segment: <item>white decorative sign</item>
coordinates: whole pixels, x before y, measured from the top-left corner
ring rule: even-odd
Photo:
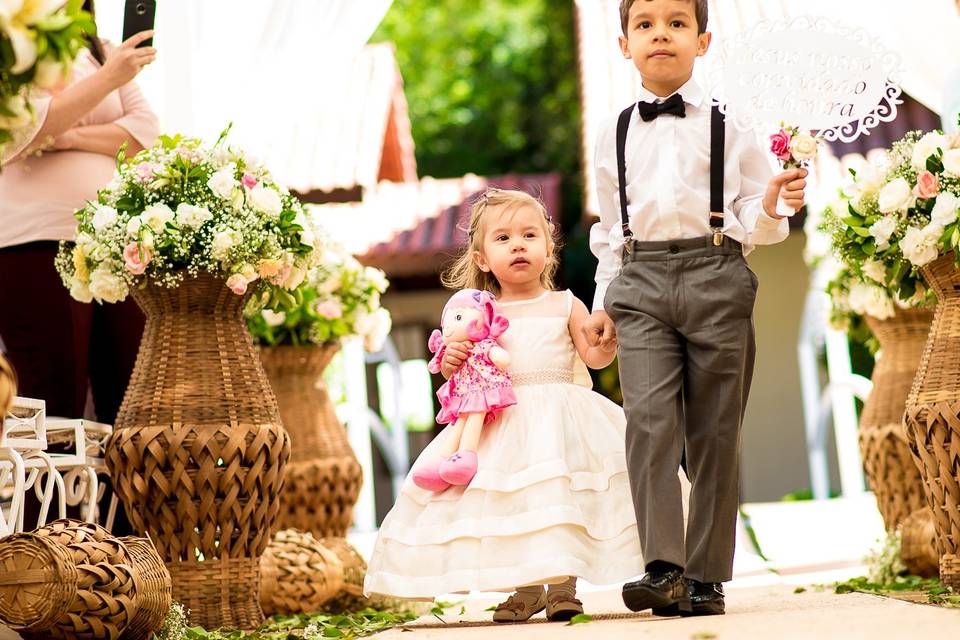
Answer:
[[[851,28],[820,17],[799,17],[789,21],[764,22],[724,43],[723,52],[710,73],[713,94],[729,118],[741,130],[765,129],[782,121],[801,130],[813,131],[821,139],[849,142],[882,122],[894,120],[901,91],[899,85],[899,56],[886,48],[862,28]]]

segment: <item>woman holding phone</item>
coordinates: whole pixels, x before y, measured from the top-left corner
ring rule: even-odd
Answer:
[[[8,358],[17,373],[20,395],[46,400],[48,415],[83,417],[90,388],[97,420],[113,424],[131,373],[143,328],[143,316],[132,300],[104,305],[79,303],[71,299],[53,265],[59,241],[74,239],[76,221],[72,215],[112,179],[117,151],[125,144],[129,156],[153,144],[159,133],[157,119],[133,80],[157,53],[152,47],[136,47],[154,35],[152,31],[140,32],[115,48],[94,36],[72,65],[70,76],[33,103],[36,115],[33,125],[18,134],[7,150],[0,175],[0,336]],[[92,0],[83,7],[93,13]]]

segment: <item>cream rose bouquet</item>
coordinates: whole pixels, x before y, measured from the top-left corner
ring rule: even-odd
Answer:
[[[896,299],[913,303],[925,296],[918,269],[960,245],[960,231],[958,224],[960,201],[960,136],[947,137],[936,131],[925,134],[911,132],[894,144],[883,162],[868,165],[854,174],[854,181],[834,210],[830,226],[834,246],[840,258],[888,290]]]
[[[204,146],[199,139],[162,136],[158,144],[127,160],[121,150],[114,179],[98,193],[98,198],[76,213],[79,223],[75,242],[62,242],[55,264],[71,295],[79,301],[118,302],[126,297],[131,287],[144,286],[147,281],[169,288],[178,287],[185,276],[206,272],[222,277],[234,294],[242,295],[251,286],[261,287],[260,300],[273,308],[291,307],[298,301],[294,292],[323,256],[316,223],[295,197],[275,182],[268,171],[243,152],[226,145],[226,130],[212,147]]]
[[[388,282],[383,272],[378,269],[363,266],[354,258],[338,247],[325,243],[328,248],[321,263],[308,273],[305,281],[297,290],[297,304],[282,311],[265,310],[257,299],[251,301],[246,311],[248,327],[255,338],[262,343],[272,346],[283,344],[298,345],[319,345],[353,335],[361,337],[367,350],[373,352],[379,351],[391,328],[390,313],[380,305],[380,296],[387,290]]]
[[[804,167],[818,155],[820,139],[796,127],[789,127],[781,123],[781,129],[770,137],[770,151],[777,157],[784,169],[799,168]]]
[[[74,58],[86,44],[84,35],[96,33],[96,27],[89,14],[81,10],[83,0],[0,0],[0,159],[6,144],[13,140],[17,130],[30,123],[33,115],[29,100],[31,88],[48,89],[64,79]]]

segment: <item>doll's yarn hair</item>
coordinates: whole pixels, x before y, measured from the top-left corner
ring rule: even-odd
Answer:
[[[16,392],[16,378],[12,368],[2,355],[0,355],[0,422],[2,422],[3,417],[9,410]]]
[[[530,206],[541,213],[545,235],[553,245],[553,251],[548,253],[543,273],[540,278],[542,286],[549,290],[555,290],[555,275],[559,265],[558,254],[560,247],[555,235],[556,229],[542,201],[534,196],[522,191],[496,188],[489,188],[472,204],[469,225],[463,230],[467,237],[467,243],[463,250],[453,263],[441,276],[441,281],[444,286],[451,289],[478,289],[500,294],[500,285],[491,271],[485,272],[476,264],[473,253],[482,251],[484,221],[491,217],[487,214],[495,208],[507,212],[514,211],[523,206]]]
[[[481,311],[481,317],[468,327],[468,338],[474,342],[490,338],[497,339],[508,328],[509,321],[496,310],[495,298],[490,292],[473,289],[464,289],[454,294],[448,301],[443,310],[441,318],[442,325],[449,310],[456,308],[473,308]]]

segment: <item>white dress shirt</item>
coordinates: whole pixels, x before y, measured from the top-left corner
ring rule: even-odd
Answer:
[[[648,123],[642,121],[636,108],[632,113],[625,146],[628,211],[630,228],[637,241],[654,241],[703,237],[711,234],[709,219],[710,200],[711,102],[701,87],[692,79],[678,90],[686,104],[686,118],[663,114]],[[762,200],[773,173],[768,152],[761,148],[754,134],[741,132],[728,123],[726,127],[724,170],[724,235],[740,242],[746,255],[758,244],[772,244],[784,240],[789,232],[787,219],[774,219],[763,211]],[[608,119],[601,128],[596,147],[595,160],[600,219],[590,230],[590,248],[598,260],[593,310],[602,310],[607,287],[620,270],[622,263],[621,253],[624,240],[621,225],[616,150],[616,130],[619,113]],[[664,100],[643,88],[638,99],[649,102]],[[777,214],[790,216],[793,210],[778,199]]]

